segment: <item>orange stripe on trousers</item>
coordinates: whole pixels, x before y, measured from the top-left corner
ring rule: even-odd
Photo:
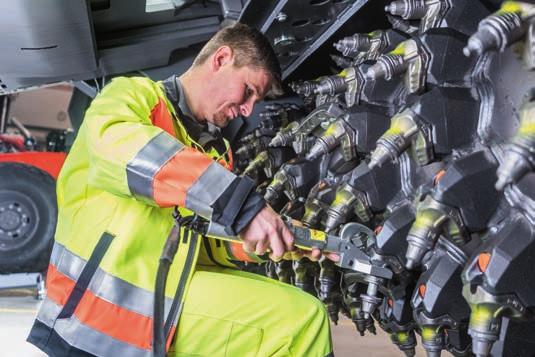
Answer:
[[[62,306],[66,303],[69,296],[75,285],[75,281],[74,281],[65,275],[59,272],[55,266],[49,263],[46,280],[47,296],[53,301],[57,304]]]
[[[86,290],[80,302],[75,311],[75,314],[80,321],[88,326],[120,341],[128,343],[142,349],[151,350],[152,330],[152,318],[137,313],[126,309],[95,296],[91,291]]]
[[[120,306],[107,301],[95,295],[91,291],[86,290],[73,314],[78,318],[81,323],[102,333],[118,340],[132,345],[141,349],[150,350],[152,347],[152,318],[124,308]],[[57,270],[53,265],[49,265],[47,276],[47,297],[62,307],[67,301],[69,296],[75,285],[74,281]],[[173,326],[167,341],[167,349],[172,340],[176,327]]]

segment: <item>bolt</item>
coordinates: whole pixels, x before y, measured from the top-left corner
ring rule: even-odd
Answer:
[[[285,22],[287,20],[288,16],[283,12],[279,12],[276,17],[277,21],[281,22]]]

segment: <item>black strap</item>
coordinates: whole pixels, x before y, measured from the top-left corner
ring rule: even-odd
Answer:
[[[235,180],[232,185],[231,184],[213,205],[212,220],[222,225],[227,228],[231,228],[242,207],[247,200],[251,192],[254,188],[254,181],[247,177],[242,177]]]
[[[58,316],[58,319],[67,318],[71,317],[80,301],[101,261],[109,247],[114,237],[111,233],[104,232],[83,269],[66,303]]]
[[[193,268],[193,261],[195,257],[195,253],[198,242],[199,234],[195,231],[191,231],[188,227],[184,230],[191,236],[184,267],[181,273],[175,294],[164,328],[166,339],[168,339],[173,322],[179,318],[182,309],[183,297],[187,280]]]
[[[182,232],[183,232],[182,239],[182,244],[187,244],[187,243],[189,239],[190,234],[191,236],[191,231],[188,227],[184,228]]]
[[[235,219],[234,223],[232,227],[234,231],[238,234],[242,232],[242,231],[266,205],[264,198],[258,192],[252,191],[247,200],[243,205],[238,215]]]

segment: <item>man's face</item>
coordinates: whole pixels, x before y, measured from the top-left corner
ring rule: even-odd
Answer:
[[[270,86],[270,76],[263,70],[245,66],[237,68],[234,64],[233,59],[229,59],[227,62],[223,62],[213,73],[211,82],[207,86],[204,115],[206,120],[219,127],[225,127],[231,120],[235,119],[238,115],[249,116],[253,109],[255,103],[263,98]]]

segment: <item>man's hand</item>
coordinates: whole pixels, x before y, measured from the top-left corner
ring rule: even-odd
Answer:
[[[277,215],[271,207],[265,206],[241,232],[240,236],[243,241],[243,247],[246,252],[253,252],[258,255],[264,254],[268,249],[271,251],[270,255],[271,259],[277,261],[281,259],[285,252],[293,250],[293,236],[278,214]]]
[[[314,261],[320,260],[322,253],[319,249],[314,248],[310,251],[295,249],[293,244],[294,240],[292,234],[280,217],[271,207],[266,206],[253,219],[240,234],[240,237],[243,241],[243,247],[246,252],[253,252],[258,255],[264,254],[269,249],[271,252],[269,257],[275,261],[280,261],[283,257],[296,260],[300,257],[305,256]],[[336,263],[339,259],[338,255],[331,253],[325,253],[323,255]]]

